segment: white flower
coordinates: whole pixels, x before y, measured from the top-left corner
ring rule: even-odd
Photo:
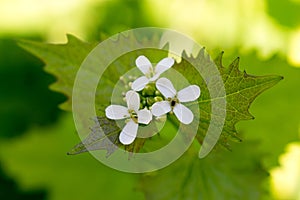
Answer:
[[[144,124],[149,124],[152,119],[152,115],[150,111],[146,109],[140,110],[139,111],[140,103],[140,99],[139,94],[138,94],[134,91],[130,90],[126,94],[127,107],[119,105],[112,105],[108,106],[105,110],[106,116],[107,118],[116,120],[125,119],[129,119],[129,120],[124,127],[121,132],[119,136],[119,139],[122,144],[126,145],[130,144],[135,140],[137,133],[138,129],[138,125],[139,123]]]
[[[156,83],[157,88],[167,100],[167,101],[156,102],[152,107],[152,111],[151,109],[153,115],[158,117],[163,115],[171,111],[173,111],[176,116],[181,123],[186,124],[190,124],[193,120],[194,115],[193,114],[190,109],[180,103],[193,101],[199,98],[200,94],[200,90],[199,86],[195,85],[191,85],[177,92],[176,91],[173,85],[169,79],[165,78],[160,78]]]
[[[145,88],[145,87],[149,82],[157,80],[161,74],[170,68],[171,68],[174,63],[174,59],[168,57],[163,59],[157,64],[155,68],[153,68],[151,62],[144,56],[139,56],[136,60],[136,65],[145,76],[140,77],[133,82],[131,88],[136,91],[140,91]]]

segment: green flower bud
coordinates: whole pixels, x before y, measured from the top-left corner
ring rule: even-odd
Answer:
[[[157,102],[163,101],[163,98],[159,96],[155,96],[157,97],[154,97],[154,101]]]
[[[154,104],[155,102],[154,98],[152,97],[148,97],[147,100],[147,105],[150,106]]]
[[[162,94],[158,91],[160,90],[156,90],[155,92],[155,96],[162,96]]]
[[[142,102],[140,102],[144,105],[142,106],[145,106],[147,105],[147,101],[146,100],[142,100]]]
[[[155,87],[152,85],[148,84],[148,86],[147,84],[143,90],[142,94],[146,96],[153,96],[155,92]]]
[[[138,108],[143,109],[144,107],[144,106],[142,102],[140,103],[140,107]]]
[[[142,95],[141,93],[142,96],[146,96],[146,92],[144,88],[142,91]]]

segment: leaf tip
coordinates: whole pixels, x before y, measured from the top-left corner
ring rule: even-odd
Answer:
[[[214,59],[215,64],[219,67],[222,67],[223,65],[222,61],[223,59],[224,51],[221,51],[218,56]]]
[[[37,43],[29,40],[23,39],[18,39],[14,41],[16,42],[16,44],[23,49],[33,54],[32,47],[33,46]]]
[[[234,134],[233,136],[232,134],[232,139],[237,142],[241,142],[239,143],[243,142],[243,139],[241,138],[236,134]]]
[[[73,35],[69,33],[66,34],[67,40],[68,42],[66,43],[68,43],[75,40],[77,41],[81,39],[79,39]]]
[[[205,47],[202,47],[199,51],[196,57],[194,58],[197,59],[201,59],[199,58],[204,57],[205,53]]]
[[[229,68],[228,66],[229,71],[239,71],[239,67],[240,57],[237,57],[229,66]],[[244,70],[244,75],[247,75],[245,72]]]
[[[240,57],[239,56],[232,62],[234,63],[232,63],[234,67],[238,68],[239,66],[240,61]]]
[[[269,77],[271,78],[271,79],[274,85],[278,83],[279,82],[285,78],[282,76],[274,75]]]

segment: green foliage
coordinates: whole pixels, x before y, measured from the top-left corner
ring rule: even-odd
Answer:
[[[227,151],[219,151],[216,153],[203,159],[198,159],[197,152],[198,148],[192,148],[176,162],[164,169],[159,171],[147,174],[144,174],[140,180],[140,188],[145,194],[147,200],[163,200],[167,199],[178,200],[184,200],[189,199],[193,200],[220,199],[243,199],[252,200],[260,199],[265,196],[267,192],[262,185],[264,180],[268,175],[267,171],[262,168],[260,159],[262,155],[261,153],[255,150],[258,144],[254,142],[243,142],[243,145],[235,145],[234,147],[235,151],[231,152]]]
[[[264,153],[257,150],[259,146],[256,142],[247,141],[239,145],[233,145],[233,152],[223,151],[220,149],[203,159],[198,159],[196,153],[192,149],[175,163],[167,168],[154,173],[142,176],[140,189],[145,193],[147,199],[241,199],[262,199],[267,193],[263,186],[268,174],[262,162],[265,158]],[[279,76],[260,76],[260,77],[249,75],[245,72],[239,72],[239,57],[226,68],[222,65],[222,53],[215,61],[222,75],[226,90],[227,112],[225,124],[219,144],[229,148],[228,139],[239,140],[235,126],[238,121],[254,119],[248,110],[251,104],[257,96],[265,90],[271,87],[280,81],[283,78]],[[206,114],[209,109],[211,100],[208,92],[205,88],[204,82],[197,76],[197,71],[183,60],[182,62],[173,67],[185,75],[191,83],[200,85],[202,90],[202,94],[199,100],[200,120],[199,134],[197,136],[198,141],[202,142],[208,126],[203,126],[204,122],[209,121],[209,115]],[[195,59],[203,62],[204,56],[200,53]],[[172,189],[162,190],[163,187]],[[268,150],[272,153],[272,148]]]
[[[258,144],[249,140],[241,144],[233,144],[233,152],[225,151],[218,149],[205,159],[198,160],[195,149],[191,149],[178,161],[173,165],[163,170],[143,176],[141,180],[141,189],[146,195],[147,199],[214,199],[223,198],[240,199],[246,196],[250,199],[254,199],[261,198],[265,193],[262,184],[267,177],[267,173],[262,164],[263,153],[257,150]],[[219,144],[228,148],[229,145],[228,140],[232,139],[240,141],[235,126],[237,122],[243,120],[254,119],[248,110],[251,104],[258,95],[280,81],[283,78],[279,76],[253,76],[239,70],[239,58],[227,67],[222,66],[222,54],[215,61],[221,74],[227,94],[222,98],[226,98],[227,103],[226,118],[225,124]],[[43,59],[47,64],[46,70],[58,77],[58,82],[53,85],[52,89],[64,93],[70,98],[72,93],[72,88],[76,73],[82,61],[87,54],[94,46],[93,44],[86,44],[69,35],[69,43],[65,45],[59,45],[43,44],[32,42],[21,42],[22,46]],[[113,82],[118,81],[119,75],[134,67],[134,61],[136,57],[142,53],[148,56],[149,53],[151,61],[156,62],[165,56],[162,52],[149,50],[146,52],[132,52],[128,55],[121,57],[111,65],[111,68],[120,70],[116,74],[111,70],[107,70],[103,76],[103,80],[99,82],[97,96],[105,92],[105,97],[96,99],[96,105],[98,108],[109,103],[109,98],[112,92]],[[191,84],[198,84],[201,88],[202,94],[199,100],[200,118],[199,130],[197,136],[198,141],[202,143],[204,137],[211,117],[210,104],[216,99],[211,99],[205,83],[201,77],[190,64],[183,58],[183,61],[175,64],[174,68],[183,74]],[[93,130],[91,135],[84,141],[75,147],[69,154],[77,154],[92,149],[108,149],[108,155],[112,152],[107,148],[104,136],[112,132],[118,132],[117,128],[112,131],[112,124],[107,122],[108,126],[108,131],[97,135]],[[196,58],[191,58],[196,61],[205,64],[213,62],[204,55],[203,49]],[[70,110],[71,106],[71,102],[69,98],[67,103],[63,104],[62,108]],[[136,151],[140,150],[140,146],[133,146],[131,151]],[[162,187],[167,188],[162,192]],[[182,56],[186,59],[186,54]],[[126,66],[121,68],[118,66]],[[115,137],[112,141],[116,141]],[[143,141],[139,144],[143,145]],[[103,113],[103,110],[98,113]]]
[[[250,105],[257,96],[262,92],[275,84],[283,78],[276,76],[255,77],[239,71],[239,59],[235,60],[228,68],[222,67],[222,53],[215,61],[220,71],[226,92],[227,111],[226,116],[226,120],[219,143],[229,149],[228,139],[241,140],[237,135],[235,125],[238,121],[251,119],[253,118],[248,111]],[[70,41],[65,45],[56,46],[49,44],[41,44],[25,42],[21,43],[22,46],[29,50],[48,62],[46,69],[52,73],[59,77],[58,81],[52,88],[69,96],[69,100],[64,108],[70,109],[71,103],[70,99],[72,92],[72,88],[76,73],[83,59],[86,55],[93,45],[88,45],[78,40],[71,36],[68,36]],[[210,120],[210,112],[211,102],[215,100],[210,98],[209,92],[205,83],[195,70],[197,70],[184,59],[173,67],[186,76],[190,83],[199,85],[202,90],[202,94],[199,100],[200,118],[199,131],[197,135],[197,139],[201,144],[207,131]],[[112,82],[117,82],[120,73],[121,75],[134,66],[134,59],[127,58],[135,58],[142,53],[136,51],[120,58],[110,65],[111,68],[120,70],[117,73],[113,70],[107,70],[103,77],[103,81],[99,83],[99,95],[103,98],[97,98],[97,107],[109,104],[109,100],[113,89],[114,84],[109,84]],[[203,65],[212,62],[203,55],[203,49],[194,60],[197,62],[203,62]],[[157,60],[158,55],[152,52],[152,56],[153,60]],[[74,148],[81,152],[83,147],[77,146]],[[98,149],[104,149],[101,144]],[[82,49],[79,53],[78,49]],[[82,51],[81,56],[78,55]],[[188,58],[184,54],[183,57]],[[96,149],[93,145],[92,149]],[[75,152],[70,153],[75,155]],[[149,53],[144,55],[149,55]]]
[[[226,96],[220,98],[226,99],[226,117],[224,126],[222,130],[221,139],[218,144],[230,149],[228,140],[241,141],[236,130],[235,126],[239,121],[253,119],[253,117],[248,110],[251,104],[257,96],[267,89],[278,83],[283,78],[279,76],[254,76],[247,74],[244,70],[244,72],[239,71],[239,58],[233,61],[228,67],[223,67],[222,60],[223,52],[216,58],[215,62],[221,74],[226,92]],[[211,112],[211,102],[219,99],[211,99],[209,92],[205,83],[193,66],[191,66],[184,58],[181,63],[176,64],[173,68],[184,74],[191,84],[196,84],[200,86],[201,90],[201,97],[199,98],[200,122],[198,129],[197,139],[201,144],[206,134],[210,122]],[[203,50],[194,58],[195,62],[200,63],[205,66],[210,62],[209,58],[204,54]],[[187,57],[184,53],[183,58]]]
[[[45,44],[36,42],[24,41],[19,42],[20,45],[46,62],[45,70],[57,77],[58,81],[50,87],[51,89],[65,94],[68,98],[68,100],[60,106],[62,109],[70,111],[72,107],[72,103],[71,101],[73,86],[76,74],[83,60],[95,45],[85,43],[74,37],[75,36],[68,35],[68,43],[64,45]],[[167,56],[167,52],[163,50],[158,51],[151,49],[147,49],[143,50],[139,50],[130,52],[120,57],[109,65],[98,85],[96,96],[96,106],[98,109],[99,116],[103,116],[104,109],[104,105],[109,105],[114,87],[114,84],[119,80],[120,76],[127,72],[130,69],[135,67],[135,58],[142,54],[147,55],[150,60],[154,62],[158,62],[161,59]],[[87,148],[93,150],[105,149],[108,151],[108,155],[113,151],[111,145],[108,145],[108,141],[105,142],[105,135],[110,135],[113,142],[117,144],[116,136],[119,132],[119,129],[114,127],[108,128],[109,120],[102,118],[104,120],[96,122],[91,133],[85,141],[75,146],[69,153],[71,155],[86,152]],[[139,151],[144,144],[145,140],[143,138],[135,141],[132,145],[126,147],[128,151],[135,152]],[[98,122],[101,125],[105,124],[104,121],[108,122],[105,127],[103,125],[102,129],[106,130],[105,134],[98,126]],[[145,40],[144,42],[149,42]]]

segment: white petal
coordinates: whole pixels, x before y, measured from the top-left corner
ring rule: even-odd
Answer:
[[[140,106],[140,98],[138,93],[132,90],[128,91],[126,94],[126,98],[128,109],[133,110],[136,112],[137,112]]]
[[[151,111],[153,115],[158,117],[163,115],[171,111],[171,107],[169,102],[167,101],[160,101],[162,102],[157,102],[152,105],[152,107]]]
[[[173,109],[173,111],[178,119],[178,120],[184,124],[190,124],[193,120],[193,116],[194,118],[193,114],[190,109],[189,109],[185,106],[179,103],[178,104],[177,103]]]
[[[136,61],[136,66],[139,68],[142,73],[146,75],[147,74],[149,73],[151,68],[152,68],[152,65],[150,61],[144,56],[140,56],[136,59],[135,63]]]
[[[176,92],[176,91],[173,85],[169,79],[165,78],[159,78],[161,79],[157,80],[156,85],[157,89],[162,93],[164,97],[169,98],[169,97],[173,98],[175,96]]]
[[[199,86],[195,85],[191,85],[179,91],[177,95],[179,101],[182,102],[186,102],[193,101],[199,98],[200,94],[200,90]]]
[[[175,59],[171,58],[168,57],[163,59],[156,65],[155,69],[155,73],[157,74],[161,74],[173,66],[174,62],[174,60]]]
[[[111,105],[109,106],[105,109],[106,117],[110,119],[116,119],[114,120],[123,119],[128,117],[131,115],[128,112],[128,108],[124,107],[126,106],[115,105]]]
[[[126,145],[130,144],[135,140],[137,133],[138,128],[138,124],[131,120],[125,125],[125,126],[122,130],[119,136],[119,139],[122,144]]]
[[[145,109],[141,110],[140,109],[137,113],[138,119],[138,123],[147,124],[149,124],[152,119],[152,114],[149,110]]]
[[[141,76],[143,77],[140,77],[133,82],[131,88],[136,91],[141,91],[149,82],[148,78],[145,76]]]

